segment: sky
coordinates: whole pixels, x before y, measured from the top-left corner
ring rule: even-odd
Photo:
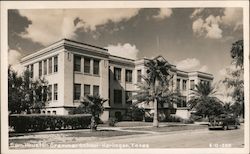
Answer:
[[[216,82],[224,77],[226,68],[230,67],[231,62],[230,51],[232,44],[238,40],[243,38],[243,10],[240,8],[231,8],[133,8],[87,9],[44,9],[8,10],[8,44],[9,64],[12,64],[16,70],[21,70],[20,63],[20,59],[24,56],[30,54],[55,42],[63,38],[66,38],[101,47],[107,48],[111,54],[128,58],[135,59],[146,57],[150,58],[161,55],[169,62],[177,66],[177,68],[186,71],[201,71],[210,73],[214,75]]]

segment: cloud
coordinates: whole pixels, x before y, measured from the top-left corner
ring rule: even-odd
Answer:
[[[12,65],[12,68],[20,74],[23,72],[24,68],[20,63],[21,57],[21,53],[19,51],[10,49],[8,51],[8,64]]]
[[[106,47],[104,48],[107,48],[110,54],[113,55],[122,57],[132,59],[137,59],[137,55],[139,51],[136,47],[135,45],[132,45],[128,43],[123,44],[123,45],[119,43],[116,45],[109,45]]]
[[[201,66],[201,64],[199,60],[195,58],[189,58],[176,62],[175,63],[175,64],[177,68],[178,69],[186,71],[197,71],[197,70],[202,72],[206,72],[208,71],[208,67],[205,65]]]
[[[198,37],[202,37],[214,39],[219,39],[223,37],[223,30],[222,28],[226,26],[232,28],[232,32],[237,30],[242,29],[243,14],[241,13],[243,12],[241,8],[225,8],[223,12],[221,14],[217,15],[212,15],[211,9],[209,12],[207,9],[195,9],[191,15],[190,16],[191,19],[193,19],[193,23],[192,27],[194,34]],[[210,13],[210,15],[206,14]]]
[[[81,29],[85,31],[95,31],[97,26],[105,24],[110,21],[117,23],[123,20],[128,20],[138,14],[139,9],[84,9],[66,10],[60,9],[62,10],[20,10],[20,14],[25,17],[26,17],[32,22],[26,30],[27,31],[20,34],[24,38],[28,38],[35,42],[42,43],[40,44],[46,45],[53,42],[65,37],[68,38],[74,38],[76,35],[76,30]]]
[[[205,36],[206,38],[217,39],[222,38],[222,29],[220,29],[219,24],[221,22],[221,18],[219,16],[215,16],[211,15],[204,20],[201,18],[196,19],[193,23],[192,28],[193,28],[193,32],[199,37],[201,36]]]
[[[159,13],[157,15],[153,16],[153,18],[162,20],[163,19],[170,17],[172,14],[172,9],[166,8],[160,8]]]

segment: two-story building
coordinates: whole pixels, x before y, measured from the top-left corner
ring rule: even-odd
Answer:
[[[69,113],[69,111],[78,106],[79,106],[81,98],[88,94],[97,95],[109,100],[104,104],[105,110],[101,117],[105,121],[111,117],[124,115],[132,102],[128,100],[137,89],[136,83],[143,82],[141,76],[146,74],[146,69],[145,64],[146,58],[135,60],[120,57],[109,54],[108,50],[103,48],[87,44],[66,39],[63,39],[46,47],[38,51],[26,56],[21,60],[21,64],[31,71],[33,78],[45,78],[48,82],[49,93],[46,108],[41,111],[42,114],[53,114],[64,115]],[[187,72],[179,70],[173,64],[171,70],[174,74],[174,84],[176,89],[177,87],[183,96],[183,101],[176,104],[176,115],[186,119],[191,115],[186,105],[186,101],[189,100],[189,95],[191,91],[198,82],[205,81],[211,82],[214,78],[211,74],[200,72]],[[153,110],[152,105],[143,106],[149,110]]]

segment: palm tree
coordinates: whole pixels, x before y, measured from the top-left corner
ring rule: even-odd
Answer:
[[[86,113],[91,114],[91,123],[90,127],[92,131],[96,131],[97,129],[97,128],[99,117],[103,112],[104,109],[103,104],[108,100],[102,98],[98,95],[86,95],[83,99],[82,97],[81,103],[78,107],[73,110],[73,114],[79,114]]]
[[[196,86],[195,84],[195,88],[191,94],[191,98],[188,102],[188,106],[189,106],[191,110],[195,110],[196,112],[196,114],[200,114],[201,115],[209,118],[211,116],[216,116],[223,113],[223,109],[222,102],[216,97],[216,93],[217,93],[214,87],[212,86],[211,86],[210,82],[199,82]]]
[[[154,102],[154,113],[153,124],[154,128],[159,126],[158,117],[158,103],[160,99],[164,94],[166,98],[168,94],[166,93],[169,89],[168,90],[169,84],[169,82],[172,77],[170,74],[170,70],[171,66],[163,57],[159,56],[155,58],[148,60],[145,64],[147,70],[146,72],[146,76],[143,76],[144,80],[145,80],[144,84],[139,85],[139,90],[136,96],[137,101],[140,102],[144,101],[147,102]]]

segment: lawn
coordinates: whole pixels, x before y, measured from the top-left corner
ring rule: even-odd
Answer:
[[[186,124],[181,125],[169,124],[170,125],[161,126],[157,128],[155,127],[144,127],[128,128],[124,128],[124,130],[129,130],[144,131],[162,132],[169,132],[176,131],[189,130],[204,129],[208,127],[205,125],[184,125]]]

